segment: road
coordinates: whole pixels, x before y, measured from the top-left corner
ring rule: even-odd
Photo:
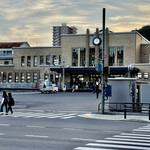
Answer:
[[[56,94],[41,94],[37,92],[13,92],[12,94],[15,99],[16,103],[14,107],[14,114],[4,115],[0,115],[0,150],[66,150],[89,150],[116,149],[149,149],[150,136],[149,134],[150,130],[150,126],[146,123],[132,122],[123,121],[103,120],[84,118],[80,117],[79,115],[93,112],[97,112],[97,106],[100,100],[95,98],[97,97],[92,93],[70,93],[66,92],[66,93],[61,92]]]

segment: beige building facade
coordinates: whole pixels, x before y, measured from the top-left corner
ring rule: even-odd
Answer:
[[[74,84],[78,84],[80,88],[92,87],[93,83],[101,81],[101,74],[96,71],[95,68],[97,63],[102,61],[102,45],[94,45],[92,40],[96,37],[100,38],[102,43],[102,34],[97,28],[95,33],[91,34],[88,28],[85,34],[66,35],[62,35],[61,40],[61,47],[13,47],[13,58],[8,65],[1,61],[0,64],[0,82],[27,83],[38,83],[42,80],[49,79],[49,66],[51,75],[50,77],[51,81],[55,82],[61,85],[63,78],[63,65],[65,69],[65,85],[67,85],[67,88],[71,88]],[[142,36],[136,31],[128,32],[114,33],[106,29],[105,46],[105,66],[107,70],[107,77],[113,77],[117,76],[121,77],[130,76],[136,77],[142,80],[150,81],[150,42]],[[136,70],[134,73],[134,68]]]

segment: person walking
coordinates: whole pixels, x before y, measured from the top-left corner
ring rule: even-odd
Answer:
[[[13,113],[12,107],[14,104],[14,100],[11,93],[8,93],[8,100],[9,98],[8,107],[8,113],[10,110],[12,115]]]
[[[96,96],[98,100],[99,94],[99,87],[100,86],[96,85]]]
[[[6,115],[8,115],[8,107],[7,109],[8,101],[8,97],[6,91],[3,91],[2,99],[1,106],[1,111],[3,115],[3,107],[5,106]]]

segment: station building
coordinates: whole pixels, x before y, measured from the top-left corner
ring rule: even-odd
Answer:
[[[42,80],[49,79],[49,67],[50,69],[50,78],[52,82],[56,82],[60,87],[63,80],[63,66],[65,71],[65,79],[64,81],[67,88],[71,88],[75,84],[79,86],[79,88],[91,88],[93,83],[97,82],[101,82],[101,74],[95,70],[96,64],[102,60],[102,45],[94,45],[92,40],[96,37],[102,38],[102,34],[97,28],[95,33],[90,33],[90,29],[87,29],[85,34],[63,35],[61,37],[61,46],[55,47],[56,46],[50,47],[12,47],[13,52],[13,56],[12,61],[8,64],[6,64],[1,61],[0,68],[0,82],[11,83],[38,83]],[[140,34],[136,31],[126,32],[110,32],[107,27],[105,35],[105,63],[106,77],[136,77],[140,80],[148,82],[150,81],[150,42]]]

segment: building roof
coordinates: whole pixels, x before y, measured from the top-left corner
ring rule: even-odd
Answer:
[[[1,43],[0,44],[0,48],[6,48],[19,47],[23,45],[24,44],[30,45],[26,42],[3,42]]]

